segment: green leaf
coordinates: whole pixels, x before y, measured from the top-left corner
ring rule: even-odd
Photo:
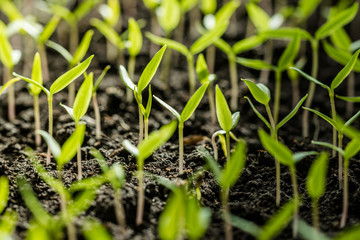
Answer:
[[[305,158],[312,155],[316,155],[319,153],[315,151],[306,151],[304,152],[297,152],[293,154],[293,156],[295,163],[297,163],[304,159]]]
[[[358,237],[360,233],[360,227],[357,223],[355,226],[349,227],[339,233],[334,239],[337,240],[356,240]]]
[[[286,39],[292,39],[298,32],[300,35],[301,39],[304,39],[310,41],[313,39],[310,33],[303,29],[292,27],[282,27],[282,28],[271,30],[266,31],[261,33],[260,36],[264,39],[279,39],[283,40]]]
[[[150,113],[152,105],[152,96],[151,85],[149,85],[148,94],[148,99],[146,107],[144,113],[144,118],[147,119],[149,118]]]
[[[0,238],[3,239],[12,239],[13,231],[14,233],[17,223],[18,217],[17,213],[13,210],[8,210],[1,216],[0,223]]]
[[[0,179],[0,214],[2,213],[7,205],[9,194],[9,182],[6,176],[1,176]]]
[[[115,30],[108,24],[98,19],[94,18],[90,20],[90,24],[97,28],[100,33],[105,36],[105,38],[109,41],[115,46],[119,49],[124,49],[125,47],[124,41],[121,38]]]
[[[69,192],[72,193],[92,189],[97,189],[106,182],[108,181],[108,179],[102,175],[99,175],[91,177],[82,179],[75,182],[71,184],[71,185],[68,189]]]
[[[220,24],[224,22],[229,21],[231,17],[236,10],[240,5],[241,2],[238,0],[233,0],[229,1],[225,4],[216,12],[215,16],[216,20],[216,24],[220,23]]]
[[[244,81],[248,87],[253,97],[260,103],[264,105],[266,105],[269,103],[270,99],[270,97],[269,92],[263,90],[264,88],[262,88],[267,86],[263,85],[256,84],[251,81],[246,79],[242,79],[242,81]]]
[[[201,84],[205,84],[203,83],[208,82],[208,80],[210,73],[209,73],[207,64],[205,58],[203,54],[199,54],[198,59],[197,57],[196,68],[196,72],[199,80]]]
[[[0,59],[3,64],[9,69],[12,69],[14,65],[12,56],[12,52],[13,50],[11,45],[6,34],[6,28],[3,22],[0,21]]]
[[[272,128],[270,124],[263,116],[255,107],[251,101],[248,97],[245,97],[248,101],[251,107],[257,116],[264,122],[267,127],[271,130]]]
[[[294,37],[288,45],[281,56],[278,62],[278,70],[280,71],[284,71],[288,66],[292,64],[296,57],[300,48],[301,39],[299,33],[296,33]]]
[[[332,239],[328,237],[323,233],[319,230],[311,226],[301,219],[299,219],[298,226],[298,230],[299,234],[303,239],[307,240],[311,240],[315,239],[320,240],[328,240]]]
[[[14,2],[9,0],[2,0],[0,4],[1,10],[9,19],[12,22],[16,20],[22,19],[24,18],[20,11],[17,8]]]
[[[239,141],[235,147],[235,151],[231,156],[229,161],[225,165],[221,175],[220,183],[221,187],[226,189],[232,187],[236,182],[240,176],[245,166],[246,160],[246,145],[245,141]]]
[[[41,44],[44,44],[51,36],[55,30],[58,24],[61,19],[59,16],[55,15],[54,15],[46,25],[43,30],[39,36],[37,41]]]
[[[159,66],[163,56],[164,52],[166,49],[166,45],[165,45],[158,51],[147,65],[142,73],[138,82],[137,89],[137,93],[140,94],[145,89],[152,79],[156,72]]]
[[[322,152],[313,163],[310,168],[309,171],[308,176],[306,180],[306,187],[309,194],[312,199],[319,199],[323,194],[325,190],[326,181],[328,165],[328,153],[324,152]]]
[[[173,114],[179,122],[181,121],[181,117],[179,113],[173,108],[162,100],[157,97],[154,95],[153,97],[164,107],[172,113],[170,114]]]
[[[77,20],[79,20],[85,17],[97,4],[101,2],[101,0],[92,0],[90,1],[84,1],[79,4],[73,12],[73,13]]]
[[[59,44],[54,42],[50,40],[49,39],[46,43],[46,47],[47,46],[51,48],[60,54],[61,54],[64,59],[69,63],[72,61],[73,57],[70,53],[69,51]]]
[[[255,48],[260,45],[266,40],[264,37],[257,35],[255,35],[241,40],[235,43],[232,48],[234,53],[237,54],[239,54],[243,52],[248,51]]]
[[[156,12],[157,13],[158,21],[161,27],[164,29],[165,33],[171,33],[178,25],[180,21],[181,15],[181,10],[180,3],[176,0],[169,0],[165,1],[162,1],[160,6]]]
[[[269,240],[275,238],[288,224],[291,220],[293,216],[294,209],[298,207],[294,205],[296,204],[295,203],[292,199],[291,201],[282,206],[280,210],[279,210],[266,222],[264,227],[263,227],[259,237],[257,238],[260,240]]]
[[[227,42],[220,38],[215,41],[214,42],[213,44],[227,55],[228,55],[228,59],[231,56],[235,55],[235,53],[233,53],[233,49],[232,48]]]
[[[221,179],[221,175],[222,175],[221,169],[218,163],[217,162],[205,148],[201,147],[198,149],[204,158],[206,162],[208,167],[214,175],[215,178],[218,183],[220,183]]]
[[[257,238],[260,236],[261,228],[257,225],[254,223],[250,221],[239,217],[234,215],[231,215],[230,217],[231,225],[239,229],[244,232],[249,234],[254,237]]]
[[[238,111],[232,114],[232,128],[230,129],[234,129],[238,123],[238,122],[240,118],[240,111]]]
[[[50,234],[49,234],[47,229],[42,226],[35,221],[30,221],[30,223],[28,229],[26,233],[26,240],[36,240],[40,239],[47,240],[51,240]]]
[[[37,52],[34,57],[33,65],[32,70],[32,74],[31,79],[32,79],[37,82],[41,85],[43,84],[43,78],[41,64],[40,54]],[[28,87],[31,93],[31,94],[36,96],[40,94],[41,90],[41,88],[37,87],[36,86],[32,84],[28,84]]]
[[[81,75],[82,75],[84,71],[88,68],[93,57],[93,55],[75,67],[71,69],[56,79],[53,83],[50,88],[50,94],[52,94],[52,95],[60,91],[66,87],[77,78]]]
[[[111,67],[110,65],[107,65],[104,69],[101,74],[97,79],[95,83],[93,88],[93,92],[96,92],[100,84],[104,78],[107,72]]]
[[[196,109],[202,99],[204,94],[208,87],[209,83],[205,83],[200,87],[198,89],[191,97],[185,106],[180,116],[181,122],[184,122],[188,120]]]
[[[90,220],[86,220],[82,227],[82,232],[84,235],[86,240],[96,240],[100,239],[105,240],[111,240],[113,239],[111,235],[103,225],[97,220],[93,219],[88,219]]]
[[[138,158],[140,154],[138,148],[134,145],[128,140],[124,140],[122,143],[122,145],[126,150],[137,158]]]
[[[66,213],[68,213],[63,217],[63,221],[68,222],[74,221],[74,217],[75,218],[88,209],[92,204],[96,196],[96,190],[98,189],[87,189],[79,194],[76,195],[76,198],[72,200],[71,204],[67,205]]]
[[[142,38],[142,34],[140,28],[138,24],[134,18],[129,18],[129,24],[128,22],[129,28],[128,26],[129,35],[128,39],[130,43],[130,47],[128,49],[130,56],[137,56],[139,53],[142,47],[143,42],[142,44],[143,39]]]
[[[322,39],[330,35],[335,31],[340,28],[349,23],[353,20],[356,15],[358,11],[358,3],[354,3],[352,6],[347,9],[342,11],[335,16],[331,18],[316,31],[315,36],[316,39]]]
[[[354,54],[344,68],[340,71],[332,82],[331,85],[331,90],[333,90],[337,88],[350,73],[354,67],[359,55],[360,51],[360,49],[354,53]]]
[[[6,88],[20,80],[20,79],[23,80],[40,88],[49,96],[50,93],[49,90],[48,90],[37,82],[33,80],[20,75],[14,72],[13,71],[13,75],[18,77],[10,80],[4,85],[3,86],[0,91],[0,95]]]
[[[329,91],[330,91],[330,88],[326,85],[322,83],[318,80],[312,77],[301,70],[297,68],[293,67],[290,67],[290,69],[292,69],[298,72],[304,77],[310,81],[313,82],[318,85],[324,88]]]
[[[291,150],[281,143],[277,141],[277,140],[270,137],[264,130],[260,129],[259,132],[259,137],[264,148],[277,160],[284,165],[291,167],[295,164]]]
[[[77,149],[81,146],[84,139],[85,134],[86,126],[85,124],[79,124],[75,130],[71,135],[65,142],[62,147],[60,156],[56,159],[57,161],[58,167],[61,169],[63,165],[70,161],[76,154],[77,153]]]
[[[116,0],[108,0],[106,5],[105,4],[100,6],[99,9],[99,13],[101,10],[102,6],[106,6],[107,7],[108,11],[107,11],[103,14],[101,14],[107,23],[112,26],[116,26],[116,25],[121,17],[121,9],[120,2]]]
[[[125,85],[128,88],[133,91],[136,91],[136,86],[130,78],[126,69],[123,65],[120,65],[119,68],[119,73],[122,81]]]
[[[344,150],[344,158],[345,162],[349,160],[354,156],[360,151],[360,138],[354,138],[348,143]]]
[[[233,124],[232,119],[232,114],[225,97],[224,96],[220,89],[218,85],[216,85],[216,94],[215,98],[216,104],[216,113],[218,121],[220,126],[224,131],[229,132],[232,128]]]
[[[61,154],[61,150],[60,146],[56,140],[49,134],[46,131],[42,130],[38,130],[37,133],[41,135],[47,144],[51,152],[55,159],[58,159]]]
[[[204,15],[211,14],[212,14],[216,11],[217,5],[217,4],[216,0],[200,0],[200,8]]]
[[[61,103],[59,105],[64,108],[69,115],[73,121],[75,121],[74,112],[73,113],[73,108],[69,107],[68,106]]]
[[[186,229],[187,237],[190,239],[201,239],[205,233],[209,225],[211,218],[211,209],[202,207],[196,198],[188,197],[187,201],[186,202]]]
[[[121,189],[125,183],[126,179],[126,175],[124,170],[120,163],[116,163],[112,165],[110,169],[105,175],[108,180],[111,184],[114,189]]]
[[[350,126],[360,115],[360,109],[357,113],[352,116],[349,120],[345,122],[343,128]]]
[[[337,122],[331,118],[320,112],[316,110],[304,107],[302,108],[309,111],[310,111],[314,113],[322,118],[333,126],[338,132],[342,132],[342,126]]]
[[[258,70],[275,70],[274,66],[262,60],[258,59],[250,59],[237,57],[236,60],[236,62],[243,66]]]
[[[154,131],[149,134],[148,138],[139,143],[138,148],[139,152],[138,163],[138,169],[142,169],[143,167],[143,161],[146,159],[155,151],[162,145],[167,141],[168,141],[175,131],[177,127],[177,123],[176,121],[172,121],[168,124],[163,126],[158,130]]]
[[[158,7],[159,3],[157,0],[143,0],[144,5],[149,9],[153,11],[154,10]]]
[[[70,68],[71,68],[80,62],[83,58],[87,52],[89,48],[92,37],[94,33],[94,31],[92,30],[88,30],[85,34],[77,48],[70,63],[69,64]]]
[[[298,110],[306,99],[308,95],[307,93],[297,104],[294,108],[282,121],[277,124],[275,130],[276,132],[284,125],[296,114]]]
[[[94,157],[95,157],[98,162],[103,173],[106,173],[110,169],[108,164],[106,162],[105,158],[103,156],[97,149],[93,148],[90,150],[90,154]]]
[[[185,56],[191,55],[191,54],[187,47],[184,45],[173,40],[165,38],[160,37],[153,34],[149,32],[146,32],[145,34],[148,39],[153,42],[159,45],[168,45],[166,46],[170,49],[172,49],[184,55]]]
[[[342,96],[336,95],[336,97],[345,101],[350,102],[360,102],[360,97],[352,97]]]
[[[337,30],[332,34],[330,36],[331,41],[337,48],[348,51],[351,51],[351,46],[352,42],[350,36],[349,36],[344,28],[340,28]]]
[[[317,141],[311,141],[311,143],[317,145],[329,148],[336,151],[342,155],[344,155],[344,150],[330,143]]]
[[[270,29],[269,24],[270,18],[268,14],[256,4],[251,2],[246,5],[246,9],[249,17],[251,21],[254,25],[256,28],[258,32],[263,32]]]
[[[76,124],[77,124],[87,111],[91,100],[93,89],[93,73],[91,72],[90,74],[85,77],[85,79],[80,87],[80,88],[76,95],[73,105],[73,111]]]
[[[321,1],[322,0],[300,0],[298,6],[296,10],[297,13],[299,18],[302,19],[306,20],[316,9],[317,8]]]

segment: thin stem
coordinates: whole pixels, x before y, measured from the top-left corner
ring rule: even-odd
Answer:
[[[294,211],[293,224],[293,231],[292,233],[294,238],[296,238],[298,233],[298,218],[299,218],[298,214],[299,196],[298,189],[297,185],[296,172],[295,166],[291,166],[293,167],[290,167],[292,183],[293,188],[295,207]]]
[[[143,136],[144,132],[143,133],[144,128],[143,117],[143,115],[140,108],[139,109],[139,143],[143,140]]]
[[[160,35],[161,33],[160,28],[158,23],[156,13],[155,15],[155,10],[151,10],[150,12],[151,16],[151,22],[150,20],[151,26],[150,24],[151,32],[152,33],[156,35]],[[152,56],[156,54],[156,53],[159,49],[159,45],[156,44],[152,42],[150,44],[149,55]]]
[[[177,27],[174,32],[174,39],[176,42],[183,43],[185,27],[185,15],[186,14],[182,13],[180,19],[180,21]],[[173,56],[174,64],[175,66],[178,65],[180,56],[179,52],[174,51]]]
[[[116,62],[116,60],[118,56],[118,52],[116,46],[115,46],[108,40],[106,40],[106,53],[107,61],[110,62],[114,62],[112,63]]]
[[[188,65],[189,77],[189,83],[190,95],[193,95],[194,91],[195,93],[196,79],[194,63],[194,59],[193,55],[189,55],[187,58]]]
[[[13,122],[15,119],[15,90],[14,85],[10,85],[8,88],[8,118],[10,122]],[[10,77],[12,73],[12,69],[7,68],[4,64],[4,66],[3,83],[5,84],[10,78]]]
[[[265,62],[270,63],[272,62],[273,54],[273,48],[274,50],[273,44],[273,40],[270,39],[265,45],[265,49],[264,60]],[[266,69],[263,69],[260,74],[260,78],[259,82],[264,84],[267,85],[268,83],[270,71]]]
[[[73,105],[75,97],[75,82],[71,82],[68,87],[68,105],[71,106]]]
[[[349,159],[345,159],[344,164],[344,181],[343,198],[343,208],[342,213],[340,226],[341,228],[345,227],[346,223],[346,221],[348,213],[348,173]]]
[[[119,226],[119,229],[123,236],[124,236],[123,239],[125,239],[126,229],[126,222],[125,213],[122,202],[122,192],[121,188],[116,188],[118,189],[114,189],[114,202],[115,214],[117,222]]]
[[[179,173],[180,175],[183,174],[183,162],[184,154],[183,137],[183,132],[184,124],[183,122],[179,122],[178,126],[179,138]]]
[[[209,46],[206,51],[206,60],[208,67],[210,73],[214,73],[216,54],[216,48],[214,44],[213,44]]]
[[[226,132],[225,136],[226,138],[226,145],[227,157],[227,161],[231,160],[230,159],[230,137],[229,132]]]
[[[339,185],[339,189],[342,189],[343,185],[343,156],[342,154],[338,154],[338,177]],[[338,147],[341,149],[343,149],[343,135],[344,134],[340,133],[338,135]]]
[[[128,69],[130,80],[131,78],[134,82],[134,77],[136,61],[136,57],[134,56],[130,56],[128,64]],[[126,100],[128,103],[132,102],[134,97],[133,94],[132,90],[131,90],[128,88],[126,88]]]
[[[232,240],[233,238],[232,230],[232,226],[230,223],[230,212],[228,204],[228,202],[229,188],[224,188],[223,190],[222,188],[221,194],[222,200],[221,198],[223,214],[224,219],[224,223],[225,239],[228,240]]]
[[[145,141],[148,137],[148,118],[144,118],[144,125],[145,137]]]
[[[299,84],[299,80],[297,79],[291,81],[292,85],[292,107],[294,108],[297,104],[299,101],[300,97]]]
[[[331,106],[331,112],[332,118],[335,122],[336,120],[336,111],[334,97],[334,92],[331,90],[329,93],[330,100]],[[333,125],[333,145],[336,146],[337,144],[337,132],[335,127]],[[332,153],[332,157],[335,157],[336,153],[336,152],[333,148]]]
[[[48,106],[49,122],[48,131],[50,136],[53,136],[53,107],[52,105],[53,95],[49,95],[48,100]],[[48,146],[47,155],[47,159],[46,163],[47,165],[50,164],[51,158],[51,154],[50,149]]]
[[[230,106],[233,111],[235,111],[238,107],[238,87],[238,78],[237,67],[235,59],[235,56],[233,56],[228,58],[229,64],[230,75],[231,87],[231,93]]]
[[[171,69],[172,55],[173,53],[171,49],[167,49],[167,51],[165,51],[161,65],[160,79],[162,82],[164,86],[164,90],[168,88],[169,77],[170,67]],[[166,37],[170,39],[171,37],[171,33],[167,33],[166,36]]]
[[[316,79],[318,74],[318,40],[314,39],[311,41],[312,51],[312,74],[311,76]],[[303,111],[302,121],[303,131],[302,133],[304,138],[309,136],[309,111]],[[310,108],[312,103],[316,87],[316,85],[314,82],[310,82],[308,94],[308,96],[305,103],[305,107]]]
[[[38,44],[37,48],[39,52],[41,60],[41,65],[43,76],[43,80],[44,82],[48,82],[50,78],[49,76],[49,72],[47,56],[44,44]]]
[[[77,149],[77,162],[78,174],[77,179],[80,180],[82,179],[82,168],[81,157],[82,159],[81,154],[81,147],[80,145]],[[78,125],[78,123],[75,124],[75,129],[77,129]]]
[[[274,105],[274,114],[273,112],[274,120],[275,124],[277,124],[279,115],[280,102],[281,92],[281,76],[282,72],[280,71],[275,71],[276,80],[275,84],[275,88]]]
[[[269,106],[268,104],[266,105],[265,106],[270,122],[272,130],[271,128],[271,136],[275,139],[277,140],[277,134],[275,130],[276,129],[276,125]]]
[[[347,96],[351,97],[355,96],[355,73],[353,71],[349,74],[348,79],[347,92]],[[346,104],[346,116],[350,117],[352,114],[354,107],[354,103],[349,101]]]
[[[96,128],[96,139],[99,140],[101,139],[101,124],[100,113],[98,104],[96,96],[96,92],[95,91],[92,95],[93,105],[95,114]]]
[[[210,111],[211,117],[211,125],[210,132],[213,133],[215,128],[216,120],[216,115],[215,102],[213,90],[211,84],[210,84],[207,91],[209,104]]]
[[[319,230],[320,229],[319,216],[318,201],[320,200],[316,199],[312,199],[312,215],[314,229],[315,228]]]
[[[75,52],[78,46],[79,38],[79,36],[77,23],[76,21],[70,24],[70,41],[69,45],[70,53],[73,55]]]
[[[39,102],[39,97],[38,95],[34,95],[33,100],[34,98],[34,115],[35,133],[35,143],[36,147],[40,147],[41,143],[41,138],[40,134],[37,133],[38,130],[40,130],[40,119]]]
[[[141,225],[143,221],[144,204],[145,198],[144,200],[145,195],[144,188],[144,180],[143,171],[142,169],[138,169],[138,194],[137,205],[136,224],[137,226]]]

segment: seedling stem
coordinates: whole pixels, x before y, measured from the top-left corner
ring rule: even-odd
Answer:
[[[180,120],[178,125],[179,139],[179,173],[180,175],[183,174],[183,162],[184,154],[183,137],[183,133],[184,123],[181,121]]]

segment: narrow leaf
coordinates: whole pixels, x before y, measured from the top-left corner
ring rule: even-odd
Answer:
[[[359,55],[360,51],[360,49],[354,53],[354,54],[344,68],[340,71],[332,82],[331,85],[331,89],[333,90],[337,88],[350,73],[354,67]]]
[[[51,151],[51,152],[55,159],[58,159],[61,154],[61,150],[60,146],[56,140],[45,131],[43,130],[38,130],[37,133],[41,135],[44,139]]]
[[[325,190],[326,181],[328,165],[328,153],[324,152],[322,152],[313,163],[310,168],[307,179],[306,180],[306,187],[309,194],[312,199],[319,199],[323,194]]]
[[[130,78],[126,69],[123,65],[120,65],[119,68],[119,73],[122,81],[125,85],[128,88],[133,91],[137,90],[136,89],[136,86]]]
[[[203,54],[199,54],[198,59],[197,57],[196,68],[196,72],[199,80],[201,84],[203,84],[208,81],[208,78],[210,74],[208,70],[208,67],[205,58]]]
[[[240,111],[238,111],[232,114],[232,128],[230,129],[234,129],[238,123],[238,122],[240,118]]]
[[[214,45],[222,51],[227,55],[228,55],[228,57],[231,55],[236,55],[233,52],[233,50],[231,46],[225,41],[222,39],[220,38],[214,42]]]
[[[191,54],[187,47],[184,45],[173,40],[165,38],[160,37],[153,34],[149,32],[146,32],[146,37],[151,41],[159,45],[168,45],[166,46],[170,49],[172,49],[184,55],[185,56],[189,56],[187,55]]]
[[[164,107],[168,110],[170,111],[170,113],[174,115],[179,122],[181,121],[181,117],[179,113],[173,108],[162,100],[157,97],[154,95],[153,97]]]
[[[48,95],[50,94],[49,90],[44,87],[37,82],[33,80],[20,75],[14,72],[13,71],[13,75],[17,77],[17,78],[12,79],[5,84],[0,91],[0,94],[9,86],[20,80],[20,79],[23,80],[40,88]]]
[[[298,110],[306,99],[308,95],[307,93],[297,104],[294,108],[282,121],[277,124],[275,129],[276,132],[284,125],[296,114]]]
[[[313,39],[310,33],[303,29],[291,27],[282,27],[282,28],[271,30],[266,31],[261,33],[260,36],[265,39],[282,39],[280,40],[288,39],[292,39],[298,32],[300,35],[301,39],[304,39],[310,41]]]
[[[55,15],[54,15],[46,25],[43,30],[39,36],[38,41],[39,42],[42,44],[44,44],[51,36],[55,30],[58,24],[61,19],[59,16]]]
[[[360,151],[360,138],[354,138],[349,142],[345,148],[344,153],[344,160],[347,161],[354,156]]]
[[[149,85],[148,92],[148,99],[146,107],[144,113],[144,118],[147,118],[145,119],[149,118],[150,113],[152,105],[152,96],[151,85]]]
[[[243,52],[248,51],[255,48],[267,40],[263,37],[258,35],[255,35],[241,40],[235,43],[232,48],[235,54],[239,54]]]
[[[216,103],[216,113],[218,121],[220,126],[224,131],[229,132],[232,128],[233,124],[232,119],[232,114],[227,102],[225,98],[218,85],[216,85],[216,95],[215,99]]]
[[[122,143],[122,145],[129,153],[133,155],[137,158],[138,158],[140,154],[138,148],[134,145],[128,140],[124,140]]]
[[[46,43],[46,47],[47,46],[51,48],[60,54],[61,54],[64,59],[69,63],[72,61],[73,57],[70,53],[69,51],[59,44],[54,42],[50,40],[49,39]]]
[[[90,24],[97,28],[99,32],[101,32],[105,37],[110,42],[119,49],[124,49],[125,47],[124,41],[121,38],[113,28],[108,24],[98,19],[94,18],[90,20]]]
[[[211,155],[205,148],[201,147],[199,150],[203,157],[204,157],[208,167],[214,175],[216,180],[220,183],[221,179],[222,172],[220,167],[216,161]]]
[[[349,102],[360,102],[360,97],[352,97],[342,96],[336,95],[336,97],[342,100]]]
[[[95,83],[93,88],[93,92],[96,92],[100,84],[104,78],[107,72],[111,67],[110,65],[107,65],[104,69],[101,74],[97,79]]]
[[[12,69],[14,65],[13,62],[12,56],[12,52],[13,50],[6,34],[6,28],[3,22],[0,21],[0,59],[3,64],[9,69]]]
[[[32,70],[32,74],[31,79],[32,79],[37,82],[41,85],[43,84],[43,80],[41,64],[40,54],[37,52],[34,57],[33,65]],[[29,84],[28,87],[33,95],[39,95],[41,91],[41,88],[34,86],[36,85]]]
[[[178,25],[180,21],[181,17],[181,10],[180,3],[176,0],[169,0],[165,1],[161,1],[161,6],[157,9],[156,14],[157,12],[158,21],[160,25],[165,32],[166,33],[171,33]]]
[[[344,150],[338,147],[333,145],[333,144],[325,142],[315,141],[311,141],[311,143],[317,145],[329,148],[336,151],[342,155],[344,155]]]
[[[304,20],[308,18],[316,9],[321,2],[321,0],[300,0],[298,6],[296,10],[299,15],[300,19],[304,19]]]
[[[265,118],[255,107],[251,101],[248,97],[245,97],[248,101],[251,107],[257,116],[264,122],[267,127],[271,130],[272,128],[270,124]]]
[[[311,240],[315,239],[320,240],[332,240],[323,233],[319,230],[311,226],[303,220],[301,219],[299,219],[298,226],[298,230],[299,234],[303,239],[307,240]]]
[[[93,73],[91,72],[90,74],[85,77],[85,79],[80,87],[80,88],[76,95],[73,105],[73,111],[76,124],[77,124],[87,111],[91,100],[93,89]]]
[[[246,5],[246,9],[249,16],[249,17],[256,28],[258,32],[263,32],[270,29],[269,26],[269,22],[270,18],[268,14],[256,4],[251,2]]]
[[[235,227],[246,233],[247,233],[256,238],[257,238],[260,236],[261,228],[253,222],[250,221],[239,217],[234,215],[231,215],[230,220],[231,218],[231,224]]]
[[[242,58],[238,57],[237,59],[236,57],[236,62],[246,67],[258,70],[274,70],[275,68],[275,67],[268,63],[262,60],[258,59],[252,59]]]
[[[316,155],[319,153],[315,151],[306,151],[304,152],[297,152],[293,154],[294,162],[297,163],[304,159],[305,158],[312,155]]]
[[[310,111],[314,113],[322,118],[333,126],[338,132],[342,132],[342,127],[339,123],[335,121],[331,118],[320,112],[316,110],[304,107],[303,108],[303,109]]]
[[[251,81],[246,79],[241,79],[245,82],[249,89],[253,97],[260,103],[264,105],[266,105],[268,104],[270,100],[270,96],[264,91],[256,84]]]
[[[299,33],[296,33],[294,37],[288,45],[281,56],[278,63],[278,67],[279,71],[284,71],[287,67],[293,63],[297,55],[300,48],[301,39]]]
[[[61,103],[59,105],[64,108],[74,122],[75,122],[75,116],[74,118],[73,108],[69,107],[68,106]]]
[[[88,30],[85,34],[77,48],[70,63],[69,64],[70,67],[72,67],[79,63],[83,58],[87,52],[89,48],[92,37],[94,33],[94,31],[92,30]]]
[[[330,88],[326,85],[322,83],[318,80],[312,77],[301,70],[297,68],[293,67],[290,67],[290,69],[292,69],[298,72],[304,77],[310,81],[313,82],[318,85],[324,88],[329,91],[330,91]]]
[[[190,118],[193,113],[196,109],[202,99],[204,94],[208,87],[209,83],[205,83],[193,94],[185,106],[180,116],[181,121],[184,122]]]

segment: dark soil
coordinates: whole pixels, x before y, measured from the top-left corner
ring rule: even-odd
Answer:
[[[136,144],[138,139],[138,110],[135,102],[129,104],[125,102],[125,88],[118,75],[116,64],[111,69],[100,86],[98,97],[102,119],[103,138],[99,141],[94,138],[95,134],[94,113],[91,105],[85,120],[87,124],[86,136],[82,149],[83,178],[90,177],[102,173],[98,163],[88,152],[94,147],[104,155],[108,164],[121,163],[126,172],[126,183],[122,191],[123,203],[126,212],[127,232],[126,239],[158,239],[157,222],[171,191],[151,179],[145,179],[145,210],[144,223],[140,226],[135,225],[137,190],[137,180],[134,175],[137,168],[135,159],[122,147],[121,142],[126,139]],[[49,213],[55,215],[60,211],[59,196],[39,176],[23,152],[27,146],[34,148],[32,98],[22,84],[17,85],[17,118],[13,124],[6,120],[6,100],[2,95],[0,123],[0,175],[6,175],[10,181],[10,198],[7,208],[16,210],[19,218],[14,239],[24,239],[32,215],[24,203],[17,189],[16,178],[22,175],[30,183],[42,205]],[[241,177],[230,191],[229,205],[231,213],[262,226],[278,209],[275,204],[275,160],[264,150],[258,139],[257,130],[265,127],[250,108],[246,99],[239,99],[240,122],[234,130],[235,136],[246,139],[248,152],[246,166]],[[210,140],[212,132],[206,95],[192,118],[185,123],[184,136],[189,139],[196,139],[185,146],[185,174],[178,176],[178,143],[177,133],[145,162],[145,171],[174,180],[186,179],[206,163],[197,149],[200,145],[212,152]],[[321,230],[331,237],[340,231],[340,217],[342,209],[342,192],[339,188],[337,177],[337,158],[331,158],[327,181],[326,191],[319,204],[320,212]],[[180,57],[180,63],[172,68],[169,81],[169,88],[164,90],[163,85],[156,77],[152,83],[152,92],[181,112],[188,98],[187,70],[185,59]],[[80,238],[80,228],[85,216],[91,216],[100,220],[117,240],[121,236],[115,219],[113,200],[113,189],[107,183],[98,190],[96,199],[88,210],[75,220]],[[224,239],[223,224],[220,209],[220,190],[211,173],[206,171],[201,182],[202,205],[212,209],[212,220],[204,239]],[[321,151],[322,149],[310,144],[310,139],[301,138],[301,110],[279,133],[281,140],[295,152],[312,150]],[[360,222],[360,159],[357,155],[350,163],[349,183],[350,197],[349,213],[347,227]],[[74,130],[74,124],[63,108],[57,105],[61,102],[66,102],[66,94],[62,93],[55,96],[54,108],[55,130],[54,138],[62,144]],[[305,188],[305,180],[314,157],[309,157],[297,164],[297,177],[303,202],[299,212],[301,217],[311,225],[311,202]],[[103,38],[95,34],[90,53],[95,53],[95,57],[89,69],[97,76],[107,63],[104,56],[105,42]],[[217,82],[228,98],[229,95],[228,67],[225,56],[218,50],[216,65]],[[153,102],[149,125],[150,132],[169,122],[173,117],[167,110],[162,108],[157,102]],[[293,197],[289,169],[282,165],[281,171],[282,205]],[[66,70],[66,62],[54,52],[49,51],[49,60],[52,80]],[[340,68],[322,54],[320,58],[323,62],[319,78],[329,82]],[[285,116],[292,108],[288,105],[291,99],[289,80],[284,75],[281,116]],[[76,180],[77,167],[75,159],[64,166],[64,183],[68,186]],[[322,89],[318,89],[314,104],[324,112],[329,112],[327,93]],[[42,144],[41,148],[36,150],[39,160],[51,175],[56,175],[56,165],[54,160],[49,166],[45,165],[46,144]],[[138,59],[136,75],[140,73],[149,60],[148,51],[150,45],[147,40]],[[331,138],[331,128],[327,123],[320,121],[320,139],[329,142]],[[46,97],[41,95],[41,109],[42,129],[47,129],[47,108]],[[258,78],[258,73],[239,67],[240,76]],[[249,235],[234,228],[234,239],[254,239]],[[278,239],[292,239],[290,225],[279,235]],[[248,56],[261,56],[263,48],[251,52]],[[224,165],[225,158],[220,150],[219,164]],[[242,31],[233,39],[229,38],[230,43],[244,35]],[[302,86],[302,95],[307,91],[307,83]],[[244,90],[240,97],[251,94]],[[269,87],[273,90],[273,81],[270,80]],[[344,106],[339,103],[340,115]],[[262,106],[256,104],[259,110],[263,112]],[[78,85],[82,80],[77,80]]]

